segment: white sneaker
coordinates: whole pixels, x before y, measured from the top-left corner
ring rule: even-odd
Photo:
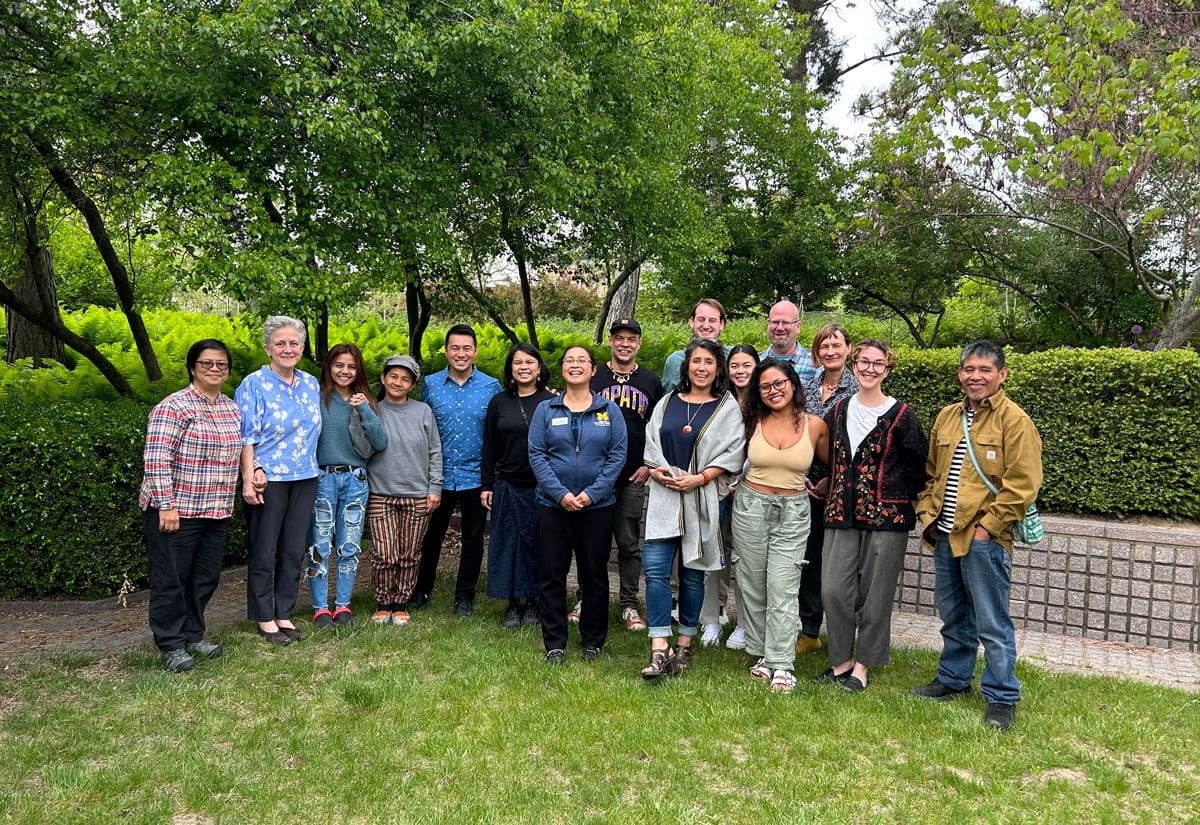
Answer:
[[[743,626],[738,625],[727,639],[725,644],[728,649],[737,650],[742,650],[746,648],[745,630]]]
[[[578,623],[580,620],[582,605],[582,600],[579,600],[574,606],[568,614],[567,619],[569,622]]]
[[[720,641],[721,630],[719,624],[704,624],[702,628],[701,645],[706,647],[719,645]]]

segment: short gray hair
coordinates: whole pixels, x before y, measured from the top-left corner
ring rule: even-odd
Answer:
[[[1004,369],[1006,362],[1005,353],[1002,347],[992,340],[980,340],[968,344],[961,349],[960,360],[960,368],[968,358],[979,357],[986,358],[992,361],[996,369]]]
[[[278,315],[267,318],[263,325],[263,343],[265,347],[269,347],[274,333],[286,327],[292,327],[298,332],[302,347],[306,342],[307,336],[306,325],[298,319],[284,315]]]

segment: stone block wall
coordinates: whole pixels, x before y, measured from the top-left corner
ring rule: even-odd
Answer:
[[[1017,544],[1013,554],[1011,610],[1017,628],[1146,646],[1200,652],[1200,527],[1192,524],[1164,527],[1060,516],[1043,516],[1046,536],[1035,548]],[[911,537],[896,600],[898,609],[935,614],[933,554],[922,549],[915,533]]]

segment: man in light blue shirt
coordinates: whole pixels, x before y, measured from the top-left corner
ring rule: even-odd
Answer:
[[[501,388],[497,380],[475,368],[476,336],[472,326],[461,324],[451,327],[446,336],[447,369],[426,376],[420,398],[433,409],[442,445],[444,477],[441,504],[432,514],[421,550],[419,571],[409,609],[419,609],[429,602],[436,576],[438,561],[451,516],[457,505],[461,514],[461,554],[454,596],[456,616],[467,617],[473,614],[474,599],[482,564],[486,512],[481,501],[481,459],[484,421],[489,401]]]
[[[727,320],[727,316],[723,305],[715,299],[703,298],[693,308],[689,324],[693,331],[694,338],[720,342],[719,338]],[[664,363],[662,383],[663,396],[669,395],[680,382],[683,364],[684,348],[671,353]],[[731,347],[723,344],[723,349],[727,359]]]
[[[771,307],[767,323],[767,330],[771,345],[760,353],[760,360],[764,361],[769,358],[779,361],[787,361],[794,367],[802,382],[806,382],[817,375],[820,371],[813,361],[810,351],[798,343],[797,338],[801,323],[799,309],[794,303],[784,300],[778,302]]]

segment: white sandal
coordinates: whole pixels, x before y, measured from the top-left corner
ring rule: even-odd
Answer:
[[[783,669],[775,670],[771,680],[770,689],[775,692],[786,693],[790,693],[796,685],[796,677],[792,671]]]
[[[765,664],[765,658],[760,658],[755,665],[750,668],[750,676],[755,679],[763,681],[771,681],[774,671]]]

